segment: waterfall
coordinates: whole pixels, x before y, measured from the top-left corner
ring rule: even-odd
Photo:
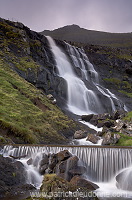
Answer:
[[[101,86],[99,83],[98,73],[95,70],[93,66],[90,62],[88,58],[83,49],[74,47],[69,44],[65,43],[67,55],[57,46],[55,42],[51,37],[47,36],[46,36],[49,42],[50,47],[55,59],[56,65],[56,67],[58,71],[58,76],[59,76],[65,80],[67,84],[67,110],[77,115],[89,114],[93,113],[95,114],[107,112],[112,112],[116,110],[115,102],[117,104],[120,109],[122,106],[120,102],[116,97],[114,94],[113,94],[107,89]],[[76,71],[76,68],[80,70],[81,74],[79,77]],[[104,106],[102,100],[106,102]]]
[[[67,106],[68,110],[69,110],[75,114],[80,115],[91,113],[100,113],[101,111],[101,105],[99,100],[96,94],[91,90],[87,88],[85,84],[75,73],[72,66],[65,53],[56,45],[54,41],[51,37],[47,36],[50,46],[55,58],[56,64],[56,66],[58,70],[59,76],[65,79],[67,84],[67,98],[68,98],[67,102]]]
[[[4,146],[2,153],[4,157],[12,156],[17,157],[21,157],[25,156],[26,157],[21,159],[25,166],[27,171],[28,166],[25,163],[25,159],[26,161],[32,158],[33,160],[33,166],[28,169],[31,173],[33,170],[37,170],[36,174],[38,169],[39,162],[43,153],[47,154],[50,153],[57,153],[63,150],[67,149],[72,155],[76,155],[84,164],[84,165],[87,169],[87,175],[89,179],[89,180],[97,182],[107,182],[111,180],[121,170],[128,167],[132,166],[132,149],[128,148],[110,148],[100,147],[86,146],[88,147],[80,146],[75,147],[69,146],[66,147],[62,146],[18,146],[14,146],[6,145],[8,146]],[[39,182],[38,179],[38,174],[37,177],[37,182]],[[41,176],[40,179],[41,181]],[[30,180],[31,182],[31,177]]]

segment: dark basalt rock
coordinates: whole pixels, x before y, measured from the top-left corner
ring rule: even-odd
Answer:
[[[9,158],[5,158],[2,156],[0,156],[0,196],[1,198],[8,195],[17,195],[23,193],[21,192],[25,192],[25,189],[22,188],[25,187],[26,187],[26,173],[23,164],[18,161],[14,161],[13,159]],[[27,192],[28,190],[28,189],[26,190]]]

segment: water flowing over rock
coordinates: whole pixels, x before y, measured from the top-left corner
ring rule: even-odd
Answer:
[[[17,161],[13,161],[13,159],[8,157],[9,158],[4,158],[4,157],[0,155],[0,190],[0,198],[2,198],[9,195],[15,196],[13,195],[19,195],[26,191],[34,189],[34,187],[30,185],[27,184],[26,179],[27,175],[23,164],[21,162]]]
[[[110,148],[100,147],[83,147],[77,146],[79,147],[58,147],[46,146],[42,147],[28,146],[19,146],[15,148],[12,146],[5,146],[3,151],[3,155],[6,156],[12,155],[15,156],[21,156],[26,154],[29,157],[33,158],[33,165],[37,167],[38,169],[38,164],[39,164],[38,160],[42,160],[42,156],[45,152],[45,154],[53,153],[55,154],[61,151],[68,150],[72,155],[76,155],[83,163],[84,167],[88,168],[87,169],[87,173],[89,174],[89,178],[92,177],[92,180],[96,180],[96,182],[103,181],[109,181],[117,172],[126,167],[127,167],[132,164],[132,149],[130,148],[114,148],[108,147]]]
[[[119,189],[128,190],[128,191],[132,191],[132,167],[129,168],[124,170],[116,176],[117,186]]]
[[[116,107],[122,109],[124,105],[120,101],[116,96],[107,89],[100,85],[99,83],[98,74],[95,70],[93,66],[90,62],[83,49],[77,48],[68,44],[67,43],[63,44],[63,50],[59,48],[51,37],[47,36],[52,53],[55,60],[57,72],[57,76],[64,80],[66,84],[65,85],[65,90],[64,92],[63,87],[59,89],[64,93],[66,93],[62,96],[65,97],[66,103],[66,109],[73,113],[77,115],[82,115],[94,113],[114,112],[116,109]]]
[[[55,172],[60,178],[59,180],[69,181],[73,181],[80,185],[82,180],[84,179],[83,183],[84,183],[83,187],[88,186],[89,184],[89,189],[92,187],[96,188],[99,186],[100,187],[104,185],[104,189],[111,181],[111,180],[116,178],[117,182],[117,187],[123,189],[120,191],[123,191],[125,187],[121,186],[123,174],[120,175],[120,172],[124,169],[129,168],[132,164],[132,148],[112,148],[94,147],[90,146],[84,147],[81,146],[77,147],[70,147],[36,146],[19,146],[15,147],[11,146],[4,146],[4,150],[1,150],[2,154],[6,157],[10,155],[14,157],[21,157],[20,161],[24,164],[25,169],[27,172],[27,182],[37,187],[42,183],[43,178],[39,172],[40,167],[47,165],[46,169],[42,174],[51,174],[51,178]],[[128,179],[131,183],[131,179],[129,179],[131,173],[131,169],[129,173],[124,174],[129,174]],[[29,162],[30,157],[32,161],[29,166],[26,162]],[[27,155],[28,157],[22,158],[23,155]],[[114,181],[114,188],[116,188],[116,185]],[[132,190],[128,188],[128,190]],[[132,192],[130,195],[132,196]]]

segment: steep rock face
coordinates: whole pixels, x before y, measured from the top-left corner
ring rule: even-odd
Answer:
[[[33,84],[38,88],[40,88],[44,90],[46,94],[50,93],[54,95],[57,100],[58,105],[64,108],[66,104],[67,96],[67,85],[65,80],[57,75],[58,74],[54,58],[49,46],[48,42],[46,37],[29,29],[22,24],[18,22],[14,23],[7,20],[0,19],[1,25],[1,33],[2,37],[6,39],[6,43],[1,41],[3,50],[6,55],[4,59],[9,63],[13,70],[14,70],[21,76],[29,82]],[[101,77],[100,81],[107,89],[107,87],[114,91],[125,103],[125,100],[127,105],[130,111],[131,110],[130,97],[127,96],[127,94],[124,94],[124,90],[129,93],[131,92],[131,81],[130,77],[131,69],[131,62],[113,57],[112,58],[107,54],[102,53],[105,49],[105,47],[96,47],[92,45],[82,45],[90,60]],[[57,45],[59,45],[67,55],[70,61],[72,62],[67,50],[67,46],[65,42],[56,40]],[[99,95],[97,90],[95,91],[100,99],[108,105],[109,103],[108,99]],[[76,73],[79,78],[81,75],[81,70],[75,67],[74,69]],[[87,83],[92,90],[92,84],[90,87],[90,81],[85,83],[87,86]],[[115,90],[113,90],[113,83],[115,82],[114,86]],[[18,38],[18,42],[13,40]],[[119,85],[119,81],[122,86],[121,88]],[[110,108],[107,109],[110,110]]]
[[[76,124],[65,115],[61,111],[56,105],[53,105],[53,102],[46,97],[46,94],[53,93],[53,97],[59,90],[61,79],[55,75],[55,68],[53,56],[49,48],[47,40],[45,37],[33,31],[26,27],[22,24],[17,22],[13,22],[6,20],[0,18],[0,75],[1,97],[2,95],[0,111],[2,116],[0,123],[0,129],[1,133],[0,138],[0,143],[46,143],[51,143],[53,144],[67,142],[67,138],[71,137],[78,128],[77,128]],[[36,87],[32,86],[35,85]]]
[[[84,45],[84,47],[86,54],[87,54],[90,61],[94,66],[97,72],[99,73],[100,77],[100,81],[104,86],[112,91],[120,99],[125,103],[129,111],[132,110],[131,98],[132,96],[132,63],[130,59],[128,58],[132,55],[131,53],[131,49],[119,48],[113,48],[100,46],[90,45]]]

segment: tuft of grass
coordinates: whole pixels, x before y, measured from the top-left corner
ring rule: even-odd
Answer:
[[[122,81],[117,78],[105,78],[104,80],[107,82],[109,82],[113,84],[114,84],[119,87],[121,83],[121,82]]]
[[[119,133],[118,133],[121,137],[116,145],[119,146],[132,146],[132,137]]]
[[[128,121],[132,122],[132,110],[130,113],[129,111],[123,119],[124,121]]]
[[[131,98],[132,98],[132,93],[129,93],[125,91],[121,90],[119,90],[119,92],[124,94]]]

